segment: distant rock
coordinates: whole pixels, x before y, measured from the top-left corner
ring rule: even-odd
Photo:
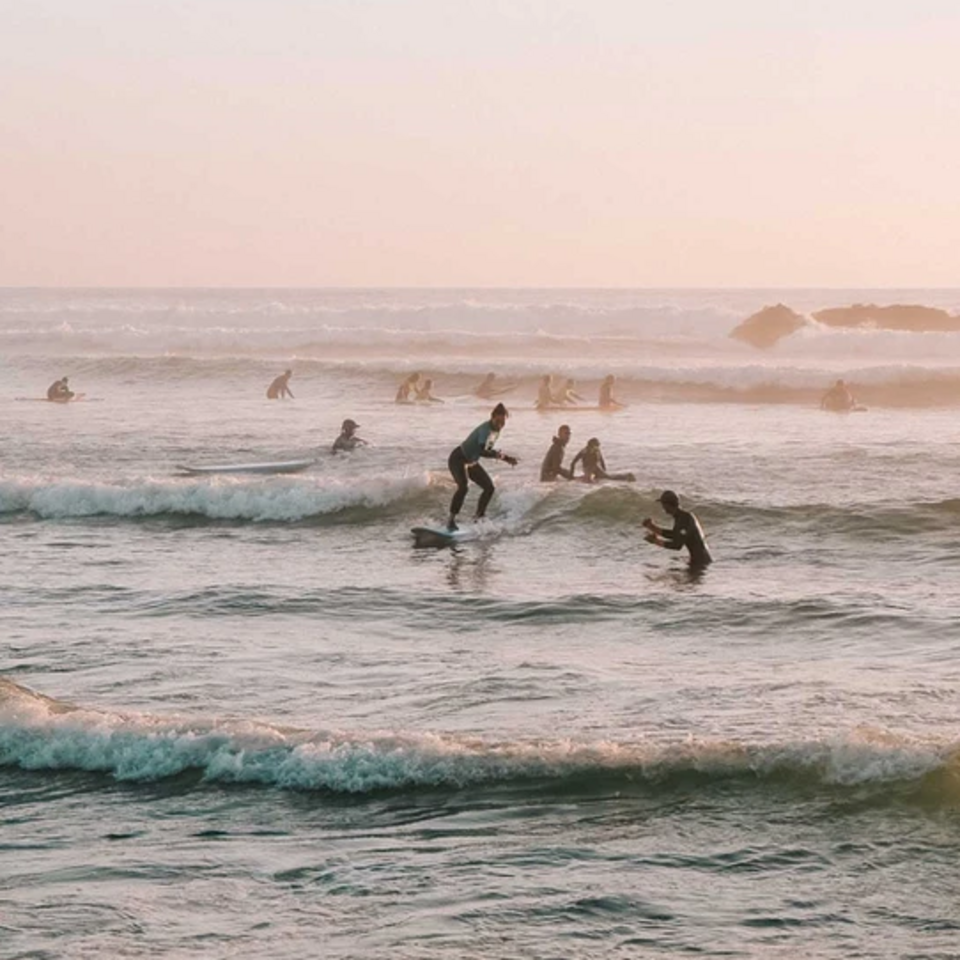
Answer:
[[[960,331],[960,317],[951,315],[944,310],[920,305],[898,305],[882,306],[857,304],[849,307],[830,308],[815,312],[813,318],[823,324],[833,327],[874,327],[880,329],[909,331],[913,332]]]
[[[772,347],[782,338],[790,335],[805,325],[807,321],[800,315],[783,304],[769,306],[750,316],[731,331],[730,336],[748,343],[758,348],[766,349]]]

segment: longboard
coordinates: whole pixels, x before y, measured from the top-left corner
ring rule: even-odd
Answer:
[[[70,398],[54,399],[43,397],[19,397],[13,398],[19,402],[41,402],[58,404],[62,405],[68,403],[84,401],[89,402],[100,398],[89,398],[83,393],[79,393]]]
[[[469,540],[476,538],[476,532],[469,528],[462,528],[456,531],[451,531],[444,527],[430,527],[418,526],[411,529],[415,547],[434,548],[448,547]]]
[[[588,412],[596,412],[613,413],[625,408],[621,406],[576,405],[575,405],[553,405],[533,407],[538,412],[547,413]]]
[[[202,466],[192,465],[176,465],[176,469],[190,475],[227,474],[241,474],[245,473],[260,474],[286,474],[300,472],[315,464],[315,459],[286,461],[262,463],[230,464]]]

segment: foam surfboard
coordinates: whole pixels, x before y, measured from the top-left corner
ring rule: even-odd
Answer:
[[[445,526],[432,527],[418,526],[411,529],[415,547],[432,547],[436,548],[447,547],[476,538],[476,532],[470,528],[462,528],[456,531],[450,531]]]
[[[315,459],[298,460],[258,463],[207,465],[176,465],[177,470],[190,475],[229,474],[286,474],[300,472],[315,464]]]

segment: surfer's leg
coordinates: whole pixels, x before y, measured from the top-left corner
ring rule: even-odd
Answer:
[[[476,518],[479,519],[485,516],[486,509],[495,491],[495,487],[493,482],[489,475],[481,465],[475,464],[469,468],[469,477],[483,489],[477,507]]]
[[[452,452],[448,460],[448,467],[457,485],[457,488],[452,498],[450,508],[450,516],[448,525],[452,529],[456,528],[455,519],[462,507],[468,488],[467,469],[462,449],[458,446]]]

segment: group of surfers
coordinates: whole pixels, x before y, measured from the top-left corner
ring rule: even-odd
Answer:
[[[477,426],[450,454],[447,465],[457,486],[450,504],[447,528],[451,533],[458,529],[457,519],[466,498],[471,480],[481,489],[474,520],[482,520],[495,491],[495,485],[480,461],[484,459],[496,459],[515,467],[519,461],[517,457],[499,451],[496,444],[509,416],[507,408],[502,402],[494,406],[489,419]],[[647,542],[667,549],[688,551],[691,568],[704,568],[713,561],[699,522],[694,514],[682,508],[679,497],[673,490],[664,490],[657,500],[667,515],[673,519],[673,528],[666,529],[647,516],[642,522]],[[615,475],[607,473],[598,440],[593,437],[565,470],[562,465],[564,450],[571,436],[570,426],[562,425],[541,465],[541,480],[573,479],[576,462],[583,461],[585,479],[634,479],[633,474]]]

